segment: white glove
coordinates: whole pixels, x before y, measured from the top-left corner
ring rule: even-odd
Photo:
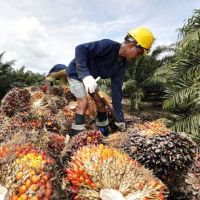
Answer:
[[[5,200],[8,199],[8,192],[7,188],[1,185],[0,186],[0,198],[1,200]]]
[[[100,194],[100,198],[103,200],[125,200],[125,199],[121,193],[121,192],[118,191],[113,189],[101,189]]]
[[[82,80],[86,90],[86,92],[90,93],[94,93],[98,85],[97,84],[95,79],[91,76],[87,76],[82,79]]]

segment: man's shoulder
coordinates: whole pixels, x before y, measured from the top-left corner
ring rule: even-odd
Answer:
[[[109,39],[102,39],[97,42],[103,43],[112,44],[119,44],[119,42]]]

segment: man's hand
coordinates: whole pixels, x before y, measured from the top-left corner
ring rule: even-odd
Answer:
[[[97,84],[95,79],[91,76],[87,76],[82,79],[82,80],[86,90],[86,92],[90,93],[94,93],[98,85]]]
[[[119,131],[124,132],[127,130],[127,126],[125,122],[115,122],[115,124],[119,130]]]

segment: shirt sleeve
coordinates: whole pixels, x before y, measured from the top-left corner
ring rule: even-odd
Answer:
[[[78,78],[81,79],[85,77],[90,75],[90,73],[88,67],[88,61],[90,57],[95,56],[102,56],[104,55],[111,50],[112,46],[112,41],[107,39],[105,39],[103,40],[97,41],[83,44],[79,45],[75,48],[75,57],[76,71],[78,75]]]
[[[123,115],[121,100],[122,102],[122,87],[125,74],[125,66],[124,68],[122,67],[121,71],[118,72],[115,76],[111,78],[111,83],[112,97],[112,101],[114,112],[115,115],[120,122],[124,122],[124,113]]]

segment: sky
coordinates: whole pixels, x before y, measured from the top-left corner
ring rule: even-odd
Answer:
[[[178,31],[176,31],[184,25],[186,19],[192,16],[195,9],[200,9],[200,0],[0,0],[0,6],[1,10],[0,15],[0,53],[5,52],[3,62],[15,60],[14,68],[19,68],[24,65],[27,70],[42,73],[46,73],[56,64],[63,64],[68,65],[70,61],[74,58],[74,49],[79,44],[107,38],[120,42],[122,42],[128,31],[136,27],[141,26],[147,27],[153,32],[156,39],[154,46],[171,44],[177,41]]]

